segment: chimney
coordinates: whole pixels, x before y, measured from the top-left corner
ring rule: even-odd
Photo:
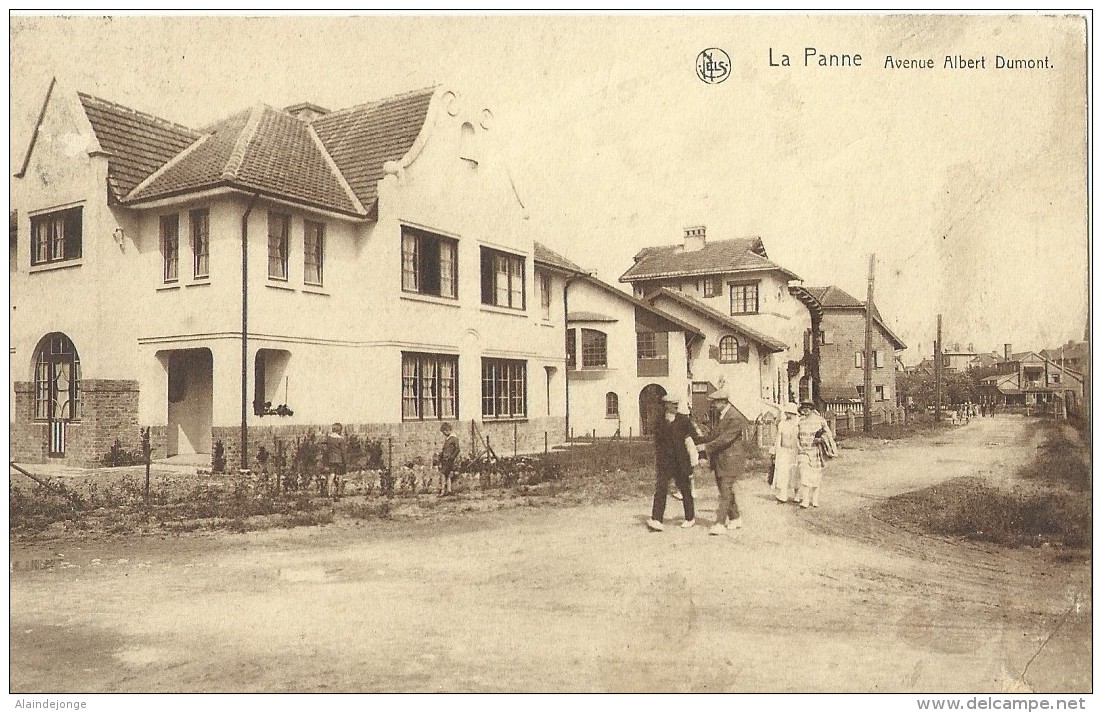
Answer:
[[[688,227],[684,228],[684,252],[695,252],[704,248],[706,243],[706,226],[701,225]]]
[[[1007,362],[1011,361],[1012,349],[1012,344],[1008,343],[1004,343],[1004,361]]]
[[[309,122],[315,118],[330,113],[329,110],[315,104],[307,102],[303,102],[283,108],[283,111],[303,121]]]

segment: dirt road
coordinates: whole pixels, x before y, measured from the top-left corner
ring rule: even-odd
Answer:
[[[1091,689],[1091,583],[1088,563],[1060,561],[1053,550],[1013,550],[976,546],[899,531],[869,517],[863,508],[881,498],[963,475],[983,474],[997,481],[1031,458],[1037,443],[1024,419],[1003,416],[974,422],[945,435],[845,451],[827,472],[821,509],[806,511],[772,502],[763,481],[745,482],[740,496],[746,527],[736,535],[709,538],[705,527],[652,534],[645,530],[648,502],[462,516],[449,519],[116,542],[13,546],[11,582],[11,691],[609,691],[1083,691]],[[715,487],[702,483],[700,522],[710,523]],[[671,499],[668,522],[677,525],[680,505]]]

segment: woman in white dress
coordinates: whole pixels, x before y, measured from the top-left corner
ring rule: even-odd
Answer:
[[[774,470],[772,488],[775,498],[782,503],[787,503],[790,498],[798,500],[798,478],[795,472],[798,448],[798,406],[790,402],[783,407],[783,415],[777,426],[777,433],[771,451],[774,458]]]

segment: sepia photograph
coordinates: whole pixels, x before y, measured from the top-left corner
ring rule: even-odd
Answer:
[[[178,694],[547,693],[849,694],[845,710],[1083,710],[1093,691],[1090,200],[1091,13],[575,13],[227,14],[9,14],[9,702],[15,709],[158,705],[259,709],[264,696],[193,699]],[[711,703],[774,711],[786,696],[741,695]],[[371,701],[334,696],[317,703],[361,709]],[[829,708],[841,699],[819,695],[798,702]]]

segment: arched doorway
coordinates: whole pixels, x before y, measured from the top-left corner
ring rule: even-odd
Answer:
[[[641,390],[639,397],[640,429],[640,434],[644,436],[650,436],[658,419],[662,417],[663,411],[662,399],[667,393],[663,387],[657,384],[649,384]]]
[[[34,371],[35,391],[34,412],[35,420],[48,422],[48,455],[56,457],[64,456],[69,421],[80,420],[80,361],[75,346],[65,334],[51,333],[42,338],[35,350],[35,364]]]

